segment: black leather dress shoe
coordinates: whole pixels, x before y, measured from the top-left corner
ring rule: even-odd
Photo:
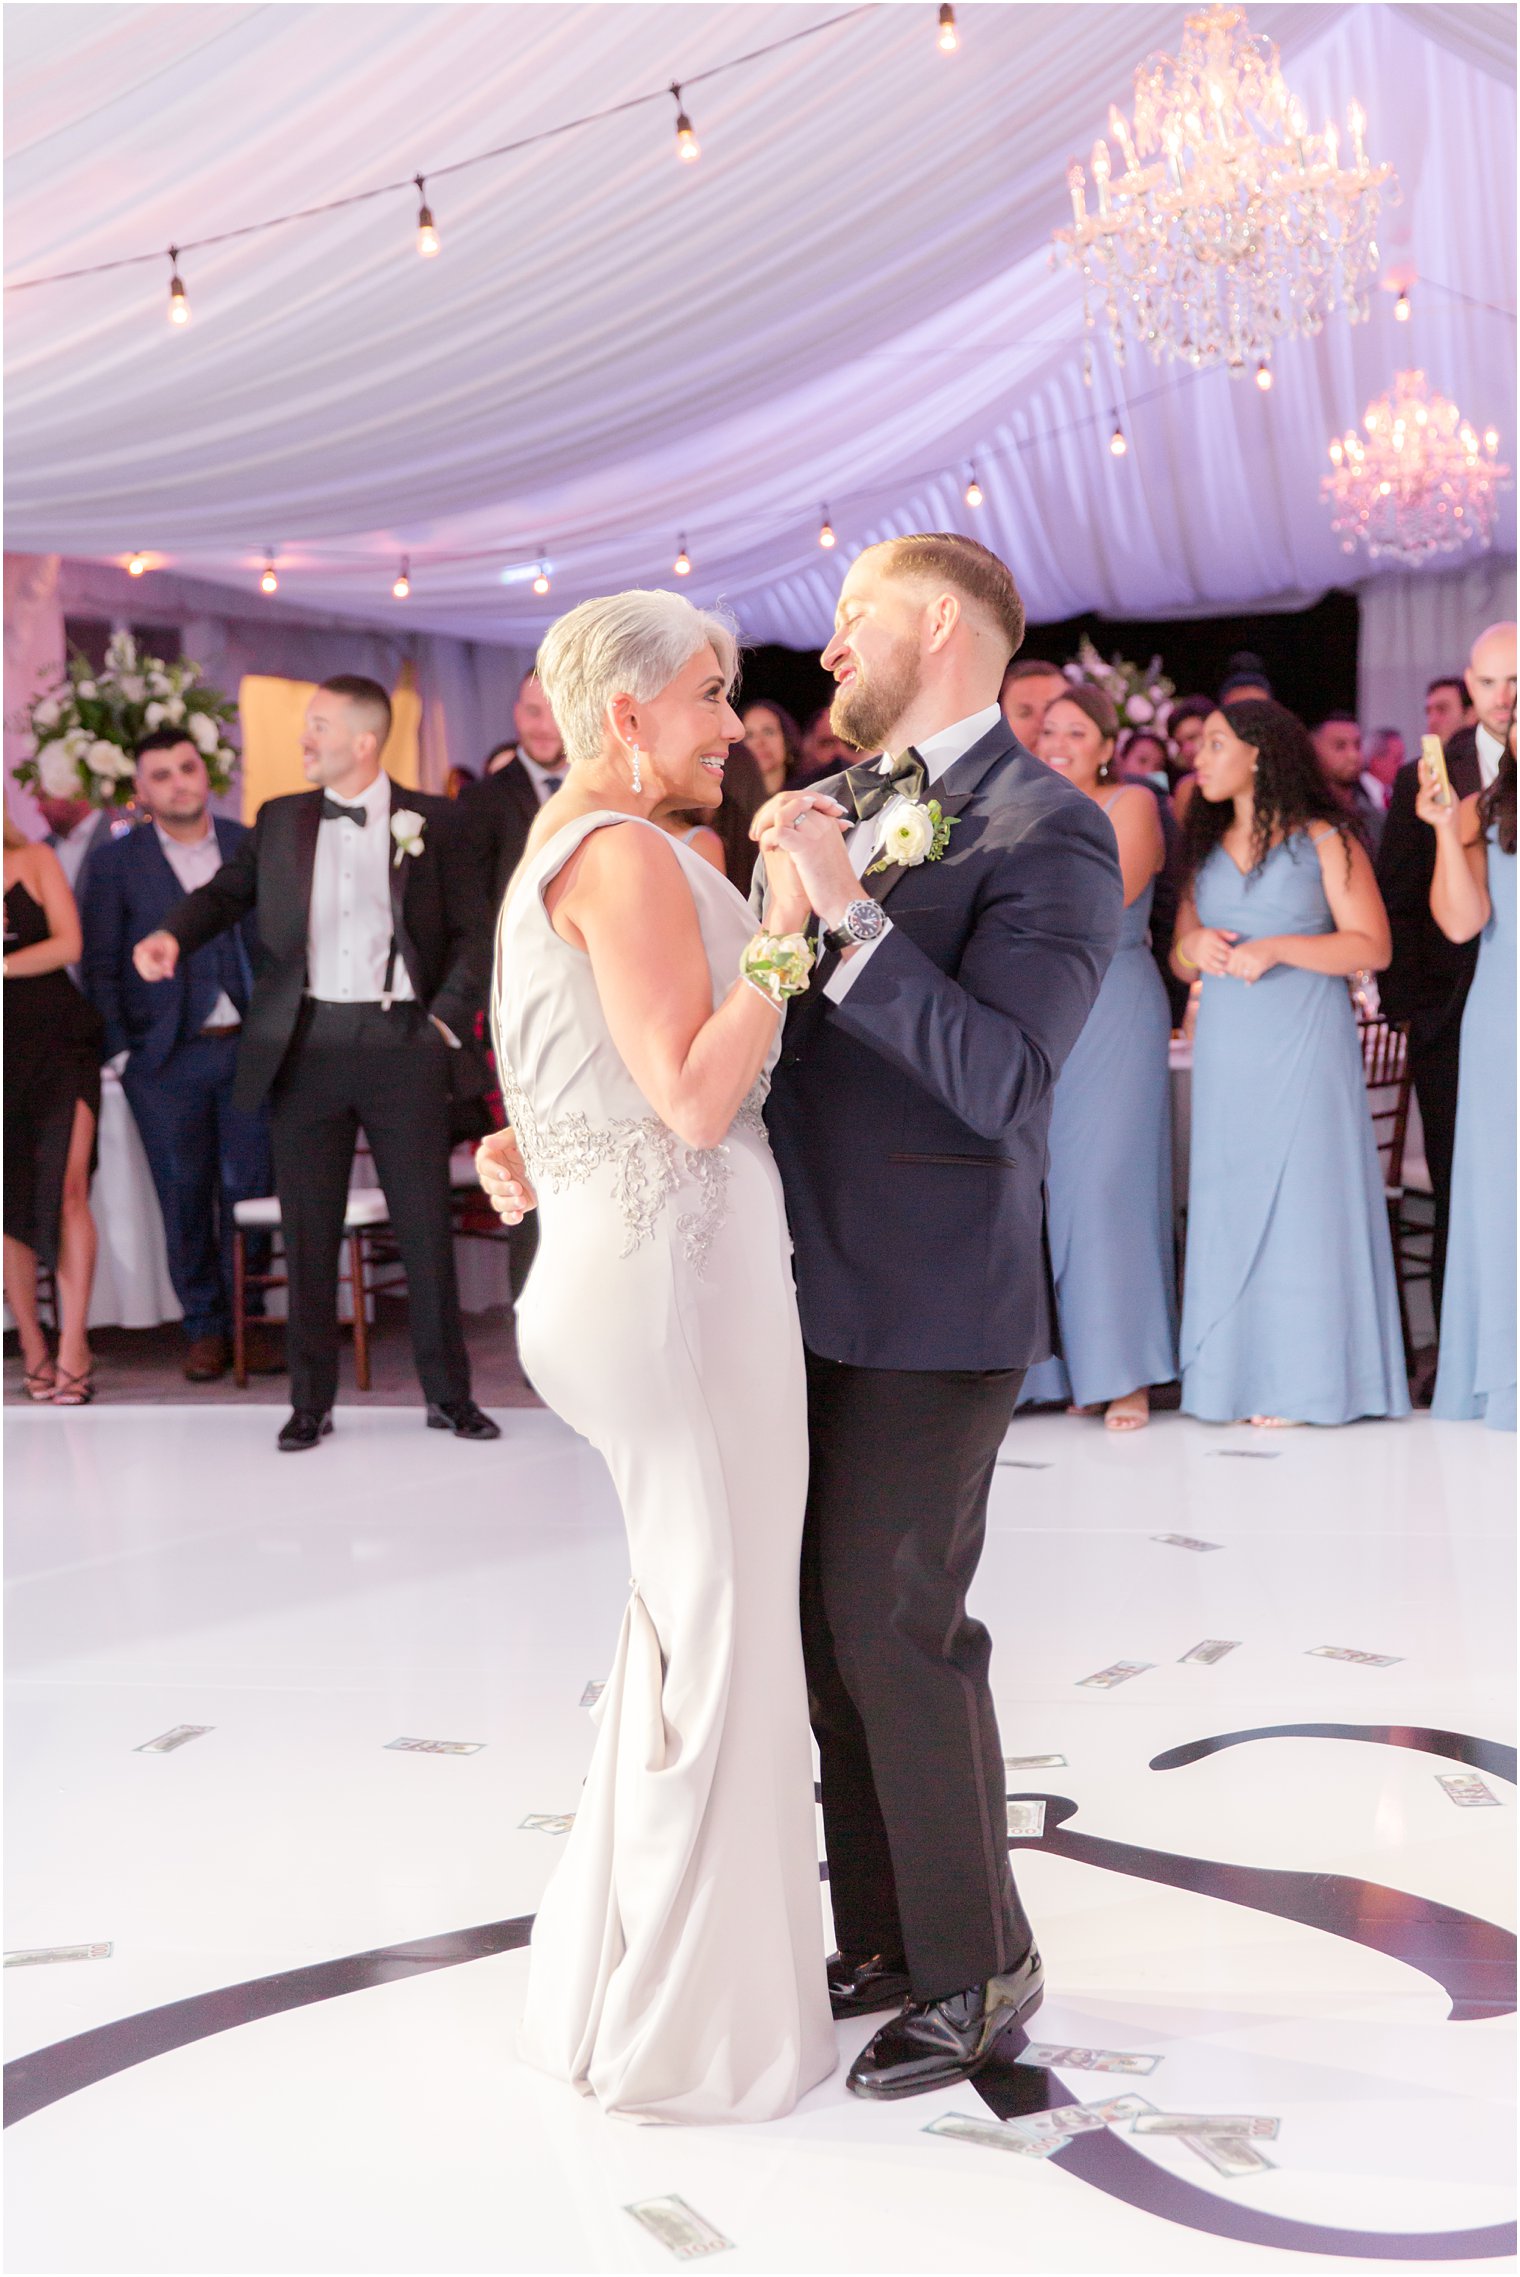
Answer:
[[[316,1446],[321,1438],[331,1433],[333,1428],[331,1413],[299,1409],[294,1410],[278,1435],[277,1446],[280,1451],[304,1451]]]
[[[488,1441],[500,1438],[500,1427],[485,1414],[471,1399],[445,1403],[427,1402],[427,1427],[446,1430],[463,1439],[475,1441]]]
[[[1043,1971],[1037,1950],[1033,1949],[1019,1968],[979,1986],[932,2003],[910,2002],[900,2015],[878,2031],[851,2068],[846,2084],[854,2094],[888,2101],[967,2081],[995,2056],[1000,2042],[1035,2011],[1044,1995]]]
[[[899,2008],[910,1998],[911,1985],[903,1962],[887,1963],[880,1954],[861,1956],[836,1952],[827,1962],[827,1976],[833,2017],[841,2021],[890,2008]]]

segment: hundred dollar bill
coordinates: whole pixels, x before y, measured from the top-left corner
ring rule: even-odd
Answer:
[[[1063,1754],[1046,1754],[1009,1757],[1004,1758],[1005,1771],[1010,1772],[1061,1767],[1067,1767],[1068,1760]]]
[[[1223,1545],[1174,1533],[1165,1533],[1151,1538],[1156,1542],[1196,1552],[1219,1550]]]
[[[1181,1656],[1181,1662],[1213,1665],[1220,1661],[1231,1651],[1238,1648],[1240,1640],[1205,1640]]]
[[[1275,2163],[1240,2136],[1193,2133],[1180,2135],[1176,2138],[1211,2165],[1221,2175],[1239,2177],[1270,2170]]]
[[[1500,1807],[1500,1800],[1477,1774],[1437,1775],[1437,1781],[1452,1802],[1460,1807]]]
[[[676,2258],[685,2261],[732,2249],[733,2243],[703,2219],[679,2196],[671,2195],[628,2204],[624,2209]]]
[[[605,1680],[590,1680],[585,1686],[579,1702],[581,1708],[588,1708],[598,1701],[605,1689]]]
[[[20,1949],[4,1953],[5,1968],[33,1965],[103,1959],[111,1956],[113,1949],[111,1942],[67,1945],[52,1948]]]
[[[567,1833],[574,1822],[574,1814],[529,1814],[519,1825],[519,1830],[538,1831],[557,1836]]]
[[[1404,1656],[1390,1656],[1373,1654],[1350,1648],[1335,1646],[1323,1646],[1309,1649],[1307,1656],[1328,1658],[1342,1662],[1373,1667],[1385,1667],[1399,1664]]]
[[[1020,2063],[1040,2068],[1077,2070],[1128,2075],[1150,2075],[1162,2058],[1151,2054],[1028,2043],[1015,2060]]]
[[[1074,2104],[1022,2115],[1009,2123],[1042,2140],[1053,2136],[1060,2142],[1085,2133],[1100,2131],[1105,2127],[1130,2121],[1154,2107],[1145,2099],[1135,2094],[1125,2094],[1090,2104]]]
[[[1006,1458],[999,1458],[995,1467],[1011,1467],[1029,1470],[1042,1470],[1053,1466],[1047,1461],[1034,1461],[1026,1459]]]
[[[1155,1664],[1120,1661],[1078,1682],[1081,1687],[1108,1689],[1151,1669]]]
[[[1038,1839],[1044,1837],[1046,1805],[1043,1799],[1010,1801],[1008,1805],[1008,1835],[1013,1838]]]
[[[393,1750],[451,1756],[466,1755],[481,1751],[486,1743],[470,1743],[409,1737],[402,1737],[385,1744],[386,1750]]]
[[[139,1752],[167,1753],[173,1751],[196,1738],[205,1735],[216,1727],[182,1725],[174,1727],[151,1742],[142,1744],[132,1751]]]
[[[1132,2121],[1130,2132],[1136,2135],[1172,2135],[1225,2136],[1246,2139],[1270,2140],[1278,2137],[1280,2122],[1276,2117],[1261,2116],[1181,2114],[1154,2111],[1140,2114]]]
[[[1224,1459],[1273,1460],[1278,1459],[1278,1452],[1260,1449],[1231,1448],[1233,1449],[1216,1449],[1208,1451],[1216,1458]]]
[[[1045,2158],[1061,2147],[1067,2137],[1052,2134],[1040,2139],[1024,2130],[1021,2122],[1002,2123],[988,2118],[957,2114],[944,2114],[926,2125],[922,2131],[1025,2157]]]

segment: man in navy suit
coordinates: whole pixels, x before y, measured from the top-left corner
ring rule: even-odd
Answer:
[[[1043,1194],[1052,1091],[1094,1001],[1119,934],[1123,893],[1113,830],[1101,810],[1033,757],[1008,727],[997,702],[1006,665],[1023,638],[1023,610],[1011,573],[991,552],[959,535],[920,534],[867,549],[847,573],[823,664],[836,677],[835,729],[872,759],[766,806],[753,825],[768,858],[794,861],[818,918],[824,958],[789,1011],[766,1117],[788,1204],[808,1376],[811,1474],[802,1557],[802,1621],[838,1949],[828,1966],[836,2016],[900,2008],[851,2067],[850,2089],[883,2100],[953,2084],[980,2069],[1042,1998],[1042,1964],[1008,1867],[1004,1764],[988,1678],[990,1638],[965,1609],[982,1546],[991,1476],[1026,1368],[1052,1351]]]
[[[241,823],[210,815],[207,769],[195,743],[174,727],[161,727],[145,737],[138,751],[134,792],[147,826],[97,844],[84,873],[82,978],[86,992],[105,1019],[106,1057],[120,1060],[121,1080],[142,1138],[163,1214],[170,1277],[183,1311],[188,1381],[216,1381],[230,1365],[234,1204],[271,1193],[273,1184],[267,1111],[242,1109],[233,1100],[238,1044],[252,986],[249,925],[227,933],[186,959],[168,988],[145,984],[133,967],[132,950],[188,892],[214,875],[249,834]],[[277,1372],[282,1364],[272,1337],[254,1332],[249,1338],[249,1364],[257,1373]]]

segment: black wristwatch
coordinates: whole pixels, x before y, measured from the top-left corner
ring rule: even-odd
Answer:
[[[828,948],[841,951],[875,942],[885,930],[890,920],[879,902],[869,898],[860,898],[848,903],[838,927],[824,929],[821,939]]]

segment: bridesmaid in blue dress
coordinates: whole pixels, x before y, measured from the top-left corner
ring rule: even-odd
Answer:
[[[1275,1426],[1406,1415],[1409,1408],[1389,1229],[1348,977],[1383,968],[1391,955],[1389,928],[1368,857],[1348,830],[1300,721],[1274,702],[1251,699],[1225,704],[1208,719],[1185,828],[1190,882],[1179,913],[1174,955],[1181,971],[1204,976],[1194,1049],[1190,1192],[1181,1343],[1183,1410],[1204,1420]]]
[[[1516,1430],[1516,766],[1512,723],[1509,745],[1492,786],[1456,807],[1441,804],[1435,783],[1422,761],[1417,813],[1436,830],[1437,855],[1429,905],[1439,927],[1453,941],[1479,940],[1478,965],[1463,1015],[1449,1248],[1440,1327],[1440,1356],[1431,1413],[1451,1420],[1482,1419],[1491,1429]]]
[[[1110,700],[1094,686],[1074,685],[1047,706],[1037,747],[1040,758],[1106,810],[1118,841],[1126,903],[1123,930],[1097,999],[1055,1086],[1050,1125],[1047,1216],[1061,1355],[1028,1371],[1020,1403],[1071,1400],[1082,1413],[1103,1410],[1110,1430],[1134,1430],[1149,1421],[1149,1386],[1174,1379],[1177,1369],[1168,1046],[1170,1015],[1165,990],[1148,945],[1152,898],[1166,852],[1156,798],[1147,787],[1114,779],[1117,718]]]

